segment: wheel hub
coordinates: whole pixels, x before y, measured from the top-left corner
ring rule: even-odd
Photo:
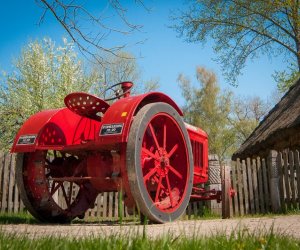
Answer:
[[[160,167],[163,168],[167,167],[170,163],[170,160],[167,153],[165,149],[162,148],[158,150],[160,157],[159,156]]]

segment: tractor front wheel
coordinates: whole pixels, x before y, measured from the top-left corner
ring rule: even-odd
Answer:
[[[176,110],[168,104],[162,103],[153,103],[145,106],[139,110],[132,123],[129,134],[126,157],[127,157],[127,169],[130,188],[137,206],[141,213],[153,222],[163,223],[175,220],[184,213],[189,201],[192,189],[193,177],[193,161],[191,143],[186,129],[182,119]]]

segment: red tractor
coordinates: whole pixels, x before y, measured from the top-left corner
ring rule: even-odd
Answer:
[[[23,125],[16,136],[11,152],[17,153],[17,159],[16,176],[22,200],[29,212],[40,221],[47,222],[69,222],[76,217],[82,218],[87,210],[93,206],[99,192],[116,191],[122,192],[124,201],[129,211],[137,207],[144,216],[155,222],[162,223],[175,220],[182,215],[191,199],[214,199],[221,200],[221,192],[213,190],[207,191],[199,186],[208,181],[208,143],[207,134],[199,128],[184,123],[182,118],[183,113],[173,100],[163,93],[154,92],[130,97],[130,91],[133,85],[131,82],[123,82],[114,85],[107,90],[114,92],[115,97],[104,100],[90,94],[80,92],[72,93],[65,97],[65,108],[42,111],[30,117]],[[54,196],[60,188],[65,200],[64,205],[58,203]],[[107,101],[118,100],[109,105]],[[75,199],[74,192],[76,186]]]

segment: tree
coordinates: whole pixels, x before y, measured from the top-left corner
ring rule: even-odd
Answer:
[[[182,94],[186,102],[185,106],[182,108],[185,114],[185,118],[187,122],[199,127],[208,133],[209,140],[209,150],[210,154],[217,154],[220,161],[222,161],[230,156],[234,149],[235,143],[234,131],[228,123],[228,116],[230,115],[231,107],[231,101],[232,93],[228,92],[222,93],[217,83],[216,75],[212,72],[202,67],[197,67],[196,73],[198,82],[201,87],[196,87],[192,86],[190,80],[181,73],[178,78],[179,85],[182,91]]]
[[[128,35],[140,30],[143,26],[131,23],[127,15],[127,9],[123,6],[119,0],[100,1],[95,5],[91,3],[77,0],[35,0],[39,7],[43,9],[43,13],[40,20],[40,24],[50,14],[61,26],[66,32],[69,37],[82,53],[98,63],[105,63],[103,55],[109,54],[114,55],[125,47],[125,44],[117,44],[111,47],[102,45],[104,41],[109,35],[116,34]],[[142,0],[134,1],[137,5],[147,10]],[[112,19],[117,20],[117,25],[114,21],[115,26],[112,25]]]
[[[228,117],[228,120],[231,126],[233,127],[235,135],[236,145],[237,148],[248,138],[253,131],[258,125],[259,123],[271,108],[271,104],[265,101],[258,97],[234,97],[232,103],[232,108],[231,113]]]
[[[273,76],[273,77],[277,83],[277,87],[280,93],[284,94],[284,93],[288,91],[288,90],[296,81],[300,76],[300,74],[297,69],[297,66],[293,61],[285,70],[281,71],[276,71]]]
[[[81,61],[78,59],[72,43],[68,43],[65,38],[63,46],[56,46],[50,39],[46,39],[41,42],[37,41],[29,43],[22,51],[21,55],[16,61],[14,66],[15,68],[14,72],[10,74],[3,74],[0,86],[0,112],[1,116],[0,131],[0,148],[5,150],[9,148],[18,130],[25,120],[31,115],[44,109],[56,108],[64,106],[63,99],[68,93],[76,91],[88,91],[93,83],[94,79],[86,75],[83,69]]]
[[[202,67],[197,67],[196,74],[199,86],[193,86],[188,78],[180,73],[178,80],[185,102],[183,109],[185,115],[184,119],[189,123],[203,129],[208,134],[209,142],[209,153],[218,155],[220,161],[230,158],[233,152],[235,152],[248,137],[267,113],[270,108],[271,104],[258,97],[235,97],[232,92],[221,90],[217,82],[216,74]]]
[[[266,54],[269,56],[276,56],[283,55],[288,64],[296,65],[291,71],[285,71],[285,79],[290,85],[295,74],[299,75],[300,69],[300,10],[299,12],[300,1],[296,0],[255,0],[251,1],[245,0],[201,0],[203,1],[190,0],[190,4],[187,10],[181,12],[173,18],[177,22],[174,27],[180,35],[186,37],[187,41],[204,43],[209,39],[214,40],[214,49],[218,55],[218,60],[222,66],[228,81],[233,84],[237,84],[237,77],[245,65],[247,59],[256,57],[262,54]]]
[[[136,82],[140,77],[140,73],[138,65],[136,60],[130,53],[122,51],[118,51],[116,55],[109,55],[105,57],[105,64],[93,64],[92,74],[95,78],[99,79],[99,84],[94,86],[96,87],[91,91],[95,94],[101,96],[104,90],[110,86],[117,83],[125,81],[129,81]],[[133,58],[130,60],[126,59],[128,58]],[[105,98],[105,96],[102,97]]]
[[[142,79],[142,74],[136,59],[129,53],[124,51],[119,51],[116,56],[110,55],[105,58],[105,64],[98,64],[93,66],[92,72],[93,78],[99,79],[98,82],[100,84],[95,84],[91,92],[104,98],[108,98],[108,96],[101,96],[104,90],[110,86],[117,83],[127,81],[131,81],[135,83],[133,88],[132,93],[144,93],[155,90],[159,88],[159,81],[155,79],[145,80]],[[130,60],[126,59],[128,58],[133,58]]]
[[[14,72],[10,74],[5,73],[2,77],[0,84],[0,113],[1,117],[0,130],[0,148],[5,150],[9,148],[17,132],[26,119],[33,114],[45,109],[59,108],[64,106],[64,97],[69,93],[78,91],[89,92],[103,98],[102,96],[104,89],[116,83],[124,81],[140,81],[140,85],[137,87],[136,92],[140,92],[153,90],[159,87],[158,82],[154,80],[144,81],[140,79],[139,68],[136,60],[127,60],[121,56],[117,57],[111,57],[106,65],[102,64],[90,72],[85,72],[83,65],[74,50],[74,44],[69,42],[64,38],[64,46],[57,46],[49,39],[44,39],[42,42],[38,41],[32,42],[23,48],[21,55],[16,61],[14,66],[15,68]],[[125,54],[125,52],[118,52]]]

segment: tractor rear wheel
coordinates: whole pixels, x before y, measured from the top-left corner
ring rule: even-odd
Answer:
[[[35,151],[35,152],[20,154],[17,155],[16,178],[20,193],[21,198],[25,206],[32,215],[41,222],[54,223],[68,223],[76,217],[83,218],[85,211],[93,205],[97,196],[97,192],[88,181],[78,181],[85,171],[84,161],[80,161],[77,156],[62,154],[51,151]],[[75,172],[77,178],[73,178]]]
[[[139,110],[132,123],[129,134],[126,157],[127,157],[127,167],[129,183],[131,191],[137,206],[141,213],[153,222],[163,223],[175,220],[184,213],[189,201],[193,182],[193,160],[191,144],[188,134],[182,119],[176,110],[168,104],[162,103],[153,103],[145,106]]]

